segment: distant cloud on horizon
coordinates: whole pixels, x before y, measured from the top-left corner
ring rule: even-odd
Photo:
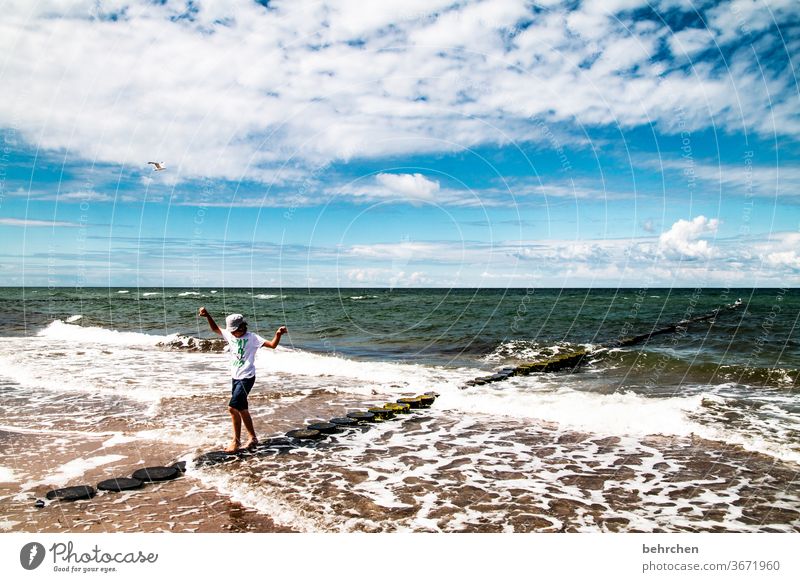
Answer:
[[[49,228],[63,227],[72,228],[86,226],[79,223],[50,220],[27,219],[5,218],[0,218],[0,225],[7,226],[28,228],[51,227]]]

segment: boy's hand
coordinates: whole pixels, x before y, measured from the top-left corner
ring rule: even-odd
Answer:
[[[277,331],[276,333],[281,336],[289,332],[286,326],[281,326]]]
[[[200,307],[198,313],[199,316],[203,317],[207,317],[210,315],[209,314],[205,307]]]

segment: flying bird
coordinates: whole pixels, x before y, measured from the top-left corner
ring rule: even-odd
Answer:
[[[147,163],[150,164],[154,166],[154,171],[161,171],[166,169],[163,162],[155,162],[151,161]]]

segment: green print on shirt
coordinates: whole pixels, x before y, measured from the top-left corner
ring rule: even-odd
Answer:
[[[236,367],[239,368],[244,365],[244,359],[245,347],[248,340],[243,338],[236,339],[237,351],[237,356],[238,358],[235,363]]]

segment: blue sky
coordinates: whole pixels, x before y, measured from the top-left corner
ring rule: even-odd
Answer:
[[[796,72],[800,27],[796,2],[751,0],[716,2],[617,0],[603,2],[406,0],[366,4],[354,1],[76,1],[31,3],[6,0],[0,30],[0,78],[7,101],[0,113],[0,284],[84,286],[337,286],[440,287],[797,286],[800,278],[800,107]],[[155,173],[147,161],[163,161],[168,169]]]

